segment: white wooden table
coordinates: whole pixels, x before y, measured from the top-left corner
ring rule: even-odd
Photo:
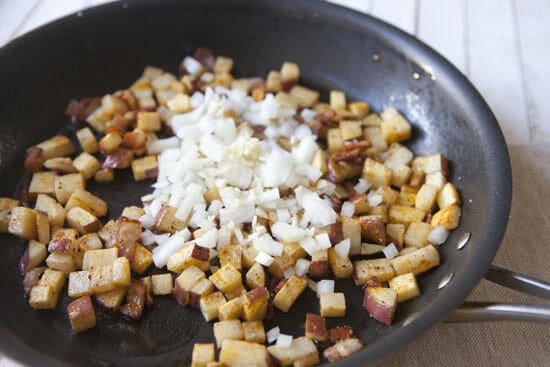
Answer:
[[[511,152],[515,186],[512,214],[506,237],[495,261],[500,264],[549,279],[550,237],[550,217],[547,210],[550,205],[550,72],[550,48],[548,44],[550,37],[550,0],[329,0],[336,3],[379,17],[414,35],[440,52],[459,68],[472,81],[489,103],[499,120]],[[440,325],[385,363],[393,365],[406,366],[448,365],[465,366],[550,365],[550,328],[540,325],[501,323],[488,323],[483,325]],[[56,18],[109,0],[0,0],[0,47],[14,38]],[[492,287],[482,281],[468,300],[506,299],[521,302],[536,300]],[[518,257],[517,241],[525,242],[530,251]],[[0,367],[19,365],[5,358],[0,358]],[[525,230],[537,224],[540,229],[535,232]]]

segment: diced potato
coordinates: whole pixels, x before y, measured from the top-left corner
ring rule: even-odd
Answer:
[[[242,269],[242,250],[240,245],[228,245],[218,250],[218,256],[221,267],[227,264],[231,264],[238,269]]]
[[[44,161],[51,158],[68,156],[74,153],[75,149],[74,145],[68,137],[62,135],[58,135],[51,138],[36,145],[36,147],[42,149],[41,157]]]
[[[329,96],[329,100],[331,109],[335,111],[345,110],[347,105],[345,93],[343,91],[335,90],[331,90]]]
[[[301,366],[313,366],[319,363],[317,348],[313,342],[305,337],[294,338],[289,347],[283,347],[275,345],[270,346],[267,348],[270,354],[277,359],[282,366],[297,366],[304,357],[308,357],[308,359],[312,359],[310,363]]]
[[[369,212],[370,215],[375,215],[381,217],[385,224],[386,223],[387,223],[389,218],[388,213],[388,208],[386,205],[382,204],[371,208]]]
[[[117,288],[117,285],[113,281],[113,268],[110,264],[105,266],[98,266],[90,269],[90,291],[95,294],[98,293],[102,293],[111,291]]]
[[[36,212],[37,239],[41,243],[48,243],[50,240],[50,226],[49,219],[47,213],[41,211],[35,210]]]
[[[101,101],[101,106],[103,110],[107,113],[111,115],[122,114],[128,110],[127,105],[123,100],[116,97],[112,95],[105,95]]]
[[[99,142],[99,147],[101,151],[105,154],[111,153],[112,152],[119,148],[121,144],[123,139],[121,133],[117,131],[111,131],[101,138]]]
[[[227,302],[225,302],[219,306],[218,311],[218,317],[220,321],[229,320],[233,320],[240,319],[243,314],[243,297],[236,297]]]
[[[413,222],[420,222],[424,219],[425,213],[424,211],[418,209],[405,206],[395,205],[390,208],[389,214],[389,218],[390,222],[394,223],[398,223],[408,225]]]
[[[20,264],[20,270],[22,274],[26,273],[30,270],[43,263],[46,258],[47,254],[46,246],[43,244],[33,240],[30,240],[26,249],[21,259]]]
[[[116,247],[106,249],[99,249],[86,251],[84,254],[82,269],[85,270],[90,270],[96,267],[112,265],[118,257],[118,248]]]
[[[273,262],[268,269],[268,270],[273,276],[277,278],[281,278],[284,276],[284,272],[289,268],[294,266],[295,260],[283,251],[282,255],[273,257],[274,261]]]
[[[156,178],[158,171],[158,165],[156,156],[152,155],[144,157],[132,161],[132,170],[134,178],[137,181],[148,179],[152,179]]]
[[[255,260],[256,256],[258,255],[258,251],[252,246],[247,246],[249,247],[244,247],[242,250],[242,258],[243,266],[246,268],[250,268],[256,263]]]
[[[366,117],[370,110],[370,108],[369,103],[356,101],[357,102],[352,102],[348,103],[348,108],[358,119],[362,119]]]
[[[388,146],[381,129],[379,126],[375,126],[371,127],[368,127],[364,129],[364,135],[366,140],[370,142],[372,147],[379,148],[385,150]]]
[[[45,194],[51,196],[55,196],[55,188],[54,184],[55,180],[58,175],[54,172],[37,172],[33,174],[28,190],[30,196],[33,200],[40,194]]]
[[[344,141],[352,139],[361,137],[363,134],[363,132],[360,121],[342,120],[339,125],[341,136]]]
[[[262,265],[256,262],[246,273],[246,283],[249,288],[254,289],[260,287],[266,286],[266,276],[265,271]]]
[[[65,284],[66,277],[66,273],[57,270],[51,269],[46,269],[43,274],[38,284],[41,285],[47,285],[52,287],[53,292],[59,294]]]
[[[412,173],[412,169],[408,166],[398,166],[400,167],[393,169],[392,179],[392,183],[391,181],[392,186],[400,187],[408,183]]]
[[[416,196],[416,194],[412,193],[407,193],[401,192],[396,203],[397,205],[408,206],[412,207],[415,206]]]
[[[172,293],[173,285],[173,281],[172,277],[170,273],[163,274],[156,274],[151,276],[152,286],[152,291],[154,295],[167,295]]]
[[[16,207],[20,206],[20,204],[19,200],[14,199],[5,197],[0,197],[0,211],[9,211]]]
[[[438,190],[442,188],[445,184],[447,180],[446,176],[440,171],[435,171],[437,172],[432,172],[425,175],[425,183],[428,184],[432,185],[438,188]]]
[[[453,204],[442,209],[435,213],[432,217],[430,223],[432,227],[443,226],[447,231],[457,228],[460,222],[461,210],[460,206]]]
[[[115,314],[119,309],[123,302],[126,295],[126,287],[120,287],[108,292],[99,293],[94,296],[97,304],[106,312],[111,314]]]
[[[242,325],[244,333],[244,340],[248,342],[258,343],[263,344],[266,338],[264,327],[262,321],[251,321],[249,322],[243,322]]]
[[[98,219],[94,215],[87,211],[79,207],[75,207],[68,210],[67,215],[67,221],[69,225],[73,228],[77,229],[81,234],[85,234],[93,232],[97,232],[101,228],[101,224]]]
[[[280,92],[282,87],[281,86],[281,76],[280,72],[272,70],[268,74],[266,80],[266,87],[269,92],[276,93]]]
[[[84,235],[78,239],[78,246],[81,252],[82,251],[95,250],[102,249],[103,245],[97,233],[91,233]]]
[[[438,187],[428,184],[423,184],[416,195],[415,204],[415,208],[423,211],[430,214],[435,203],[438,191]]]
[[[310,313],[306,313],[305,332],[305,337],[312,340],[323,341],[327,340],[327,332],[325,320],[322,316]]]
[[[58,202],[63,205],[66,204],[72,194],[76,191],[85,189],[85,181],[83,176],[79,173],[74,173],[55,177],[55,195]]]
[[[214,292],[214,288],[212,283],[207,279],[203,279],[198,282],[190,289],[189,294],[189,304],[195,308],[199,308],[200,304],[200,299]]]
[[[68,157],[55,157],[57,158],[52,158],[45,161],[43,165],[47,169],[59,174],[63,174],[76,173],[77,171],[73,164],[71,159]]]
[[[121,214],[120,215],[133,220],[137,220],[145,214],[145,212],[142,208],[135,206],[129,206],[124,208]]]
[[[39,284],[39,282],[40,278],[46,269],[46,267],[35,267],[24,274],[23,281],[23,286],[25,295],[30,295],[31,289],[35,286]]]
[[[298,276],[293,275],[285,282],[282,288],[278,291],[273,300],[273,306],[286,313],[294,303],[298,297],[302,294],[305,289],[307,285],[307,281],[303,278]]]
[[[275,99],[282,105],[286,107],[294,108],[298,108],[299,106],[300,101],[295,98],[286,92],[280,91],[276,94]]]
[[[103,132],[106,130],[108,121],[113,117],[105,111],[102,107],[99,107],[86,118],[86,122],[95,130],[98,132]]]
[[[361,255],[372,255],[377,254],[382,252],[385,247],[384,245],[380,245],[367,243],[362,243],[361,250]]]
[[[415,277],[413,273],[407,273],[400,275],[393,278],[389,281],[389,287],[393,289],[397,292],[397,302],[404,302],[408,300],[412,299],[420,295],[420,291]]]
[[[398,142],[410,139],[412,132],[412,128],[409,122],[393,107],[389,107],[381,113],[382,121],[380,125],[383,134],[386,141],[390,143]]]
[[[335,277],[340,279],[344,278],[348,278],[352,276],[353,270],[353,265],[348,256],[343,256],[337,252],[333,247],[328,250],[328,258],[333,273]]]
[[[384,258],[379,259],[354,261],[354,281],[356,285],[364,285],[370,280],[375,277],[380,282],[385,282],[393,278],[395,274],[394,270],[391,265],[390,261]]]
[[[58,293],[54,292],[53,287],[48,285],[37,285],[32,288],[29,297],[29,304],[35,309],[54,309],[57,303],[59,295]]]
[[[92,155],[88,153],[83,152],[73,160],[73,164],[77,171],[81,173],[83,177],[87,180],[93,177],[97,171],[101,170],[101,163]]]
[[[223,343],[219,358],[221,366],[244,367],[252,366],[259,367],[267,367],[272,365],[269,362],[269,358],[266,347],[263,345],[240,340],[236,340],[228,339]]]
[[[343,147],[343,143],[344,141],[342,137],[341,130],[338,128],[334,128],[332,129],[328,129],[327,134],[327,144],[328,148],[327,149],[328,153],[333,153],[337,152]]]
[[[281,79],[283,83],[294,82],[298,81],[300,76],[300,71],[298,66],[296,63],[290,62],[286,61],[288,62],[284,62],[282,66],[280,71],[281,77]]]
[[[188,305],[190,298],[190,291],[194,285],[203,279],[205,279],[205,273],[195,266],[190,266],[184,270],[175,280],[173,292],[174,298],[182,305]]]
[[[316,279],[321,279],[326,278],[328,271],[328,250],[319,250],[312,253],[311,262],[309,270],[309,277]]]
[[[266,316],[268,306],[269,296],[269,291],[264,287],[260,287],[252,290],[242,297],[243,301],[243,319],[246,321],[259,321],[263,320]],[[273,302],[275,307],[279,307],[275,305],[275,300],[279,294],[282,290],[277,293]],[[294,284],[295,292],[300,286],[300,284]],[[292,295],[288,294],[289,298]],[[280,304],[280,300],[278,303]]]
[[[227,264],[214,273],[209,278],[219,290],[225,293],[229,293],[234,291],[242,287],[241,276],[240,271],[230,264]]]
[[[384,186],[389,186],[391,182],[392,176],[392,170],[383,164],[373,160],[369,158],[367,158],[364,163],[363,170],[363,176],[371,185],[373,189],[375,189]]]
[[[173,233],[177,231],[181,230],[187,227],[187,223],[178,219],[175,216],[178,209],[174,207],[169,205],[164,205],[158,213],[155,219],[155,223],[154,228],[155,232],[164,233]]]
[[[32,240],[37,238],[37,234],[36,211],[25,207],[14,207],[11,211],[11,213],[8,225],[8,232],[14,235],[25,239]]]
[[[96,326],[96,317],[92,302],[90,296],[84,296],[77,299],[70,303],[67,307],[67,311],[72,328],[75,333],[79,333],[87,330],[92,328]]]
[[[398,257],[393,258],[390,262],[392,267],[395,271],[395,275],[399,275],[412,272],[415,275],[425,272],[440,264],[439,252],[431,244]]]
[[[299,85],[294,85],[290,90],[290,95],[297,99],[302,107],[309,107],[318,101],[319,96],[319,92]]]
[[[386,223],[386,236],[387,242],[389,242],[393,243],[399,248],[403,247],[406,229],[405,225],[401,224],[388,223],[387,225]]]
[[[76,298],[92,294],[91,293],[91,276],[90,272],[86,271],[77,271],[69,274],[68,291],[68,295],[73,298]]]
[[[221,347],[224,340],[244,340],[244,331],[240,320],[226,320],[214,323],[213,327],[214,337],[215,337],[217,346]]]
[[[219,313],[219,309],[225,304],[226,304],[226,300],[222,292],[215,292],[200,298],[199,305],[201,312],[203,316],[207,322],[212,320],[218,317]]]
[[[86,127],[81,129],[76,132],[76,136],[81,146],[83,151],[92,154],[96,153],[99,149],[98,143],[92,131],[89,127]]]
[[[425,176],[424,172],[416,170],[413,169],[409,180],[409,186],[413,188],[418,188],[423,184],[425,180]],[[429,182],[425,182],[425,183],[430,184]]]
[[[429,224],[422,222],[414,222],[409,225],[404,238],[404,242],[406,246],[419,247],[423,247],[429,244],[428,237],[429,233],[431,232],[432,228]]]
[[[452,183],[448,182],[441,189],[437,197],[437,201],[439,209],[443,209],[452,205],[460,205],[460,200],[457,189]]]
[[[192,357],[192,362],[191,367],[207,367],[208,363],[215,361],[215,349],[213,343],[195,343],[193,348]]]
[[[384,324],[391,325],[396,308],[397,302],[397,291],[391,288],[375,287],[366,287],[365,289],[363,305],[371,317]]]
[[[0,233],[9,233],[8,227],[9,229],[9,224],[11,213],[12,212],[6,211],[0,211]]]
[[[149,132],[150,131],[157,131],[161,130],[161,124],[160,117],[158,112],[145,112],[141,111],[143,112],[138,112],[137,117],[137,128],[143,131]]]
[[[250,89],[250,81],[247,79],[235,79],[231,81],[231,89],[237,89],[241,90],[247,94],[249,94],[248,93]]]
[[[146,301],[147,297],[147,288],[145,284],[139,280],[132,279],[130,287],[128,287],[126,297],[126,303],[121,306],[120,311],[123,317],[129,318],[135,320],[139,320],[142,316]]]
[[[265,87],[261,86],[263,87],[254,87],[251,94],[254,101],[258,102],[263,100],[265,97],[265,92],[266,94]]]
[[[131,267],[132,271],[137,272],[135,273],[141,274],[145,272],[151,265],[153,261],[153,256],[151,251],[150,251],[144,246],[140,244],[136,244],[133,256],[131,258]]]
[[[423,173],[428,174],[435,172],[441,172],[445,175],[449,174],[448,173],[448,160],[444,155],[440,154],[436,154],[428,156],[419,156],[415,158],[412,162],[412,166],[413,170],[425,172]]]
[[[362,225],[359,218],[355,217],[345,217],[341,217],[342,225],[342,229],[343,237],[350,240],[350,256],[357,255],[360,253],[361,241]]]
[[[377,215],[366,215],[359,218],[361,229],[361,237],[366,241],[383,245],[386,244],[386,232],[385,221],[381,216]]]
[[[200,270],[205,271],[209,270],[210,266],[209,257],[209,249],[195,244],[188,244],[168,258],[167,267],[171,272],[179,273],[191,266],[198,267]]]
[[[102,217],[106,215],[108,210],[107,204],[105,201],[83,189],[77,188],[69,196],[65,206],[65,210],[68,210],[74,207],[80,207],[88,211],[97,217]]]
[[[51,226],[61,227],[64,224],[66,216],[66,212],[60,204],[54,199],[47,195],[38,195],[37,200],[35,204],[36,211],[41,211],[47,213],[49,220]]]
[[[130,264],[127,258],[123,257],[118,257],[110,266],[112,269],[111,273],[112,281],[117,287],[122,286],[129,286],[132,280],[131,277],[131,271]]]

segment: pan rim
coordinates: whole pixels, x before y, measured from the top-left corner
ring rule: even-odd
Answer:
[[[494,178],[494,189],[487,201],[492,204],[489,210],[492,218],[484,234],[484,247],[479,249],[476,263],[472,261],[468,276],[456,277],[447,288],[448,296],[443,303],[438,304],[430,314],[423,312],[409,324],[399,331],[399,338],[391,338],[387,340],[382,336],[372,342],[371,346],[343,360],[333,363],[334,366],[364,365],[388,356],[443,320],[450,312],[460,305],[485,273],[497,251],[504,235],[511,207],[512,187],[511,167],[508,151],[503,134],[494,115],[481,95],[468,79],[447,60],[423,42],[391,25],[369,15],[323,1],[313,0],[303,0],[299,2],[288,0],[259,0],[252,3],[242,0],[185,0],[178,3],[187,5],[201,2],[202,6],[250,7],[263,8],[283,8],[290,11],[313,12],[326,19],[355,29],[372,32],[379,38],[417,63],[430,65],[445,89],[461,91],[458,103],[466,105],[477,112],[478,117],[484,124],[481,132],[492,145],[489,159],[499,168],[498,179]],[[30,346],[13,337],[8,329],[0,324],[0,349],[5,355],[31,365],[57,366],[70,364],[35,350]],[[12,49],[38,38],[44,33],[61,26],[66,22],[75,22],[79,13],[73,13],[16,38],[0,49],[0,57]],[[174,0],[162,1],[135,0],[130,3],[119,1],[105,4],[84,10],[85,16],[98,16],[121,7],[149,7],[178,2]],[[498,192],[498,201],[494,192]]]

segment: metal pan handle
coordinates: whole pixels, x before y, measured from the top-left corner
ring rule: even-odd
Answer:
[[[525,304],[469,302],[465,302],[462,306],[451,313],[445,322],[473,322],[496,321],[526,321],[550,323],[550,305],[542,304],[533,305]],[[545,281],[541,280],[494,265],[491,265],[485,277],[488,280],[514,290],[546,299],[550,299],[550,283]]]

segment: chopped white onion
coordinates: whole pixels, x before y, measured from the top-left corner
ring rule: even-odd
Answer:
[[[341,216],[348,217],[352,217],[355,212],[355,204],[351,202],[347,201],[346,201],[342,204],[341,211]]]
[[[315,293],[317,293],[317,283],[310,278],[308,277],[306,277],[308,288],[309,288]]]
[[[350,252],[351,244],[351,242],[349,238],[343,240],[334,246],[334,250],[340,255],[344,257],[348,257]]]
[[[280,328],[277,326],[267,331],[266,335],[267,343],[270,344],[276,341],[278,338],[280,334]]]
[[[293,337],[290,335],[279,333],[276,344],[277,347],[286,348],[290,347],[290,346],[292,343]]]
[[[449,233],[443,226],[439,226],[435,228],[428,234],[428,241],[433,244],[435,245],[439,245],[443,244],[446,240],[449,234]]]
[[[290,267],[284,271],[283,274],[285,279],[287,279],[294,275],[296,275],[296,272],[294,267]]]
[[[370,185],[366,179],[360,178],[362,179],[359,179],[357,184],[354,187],[355,192],[358,194],[362,194],[366,192],[367,192],[370,187]]]
[[[283,250],[283,246],[278,242],[274,241],[272,237],[268,234],[263,234],[257,237],[253,242],[253,245],[255,249],[261,253],[265,253],[272,256],[281,256]]]
[[[190,73],[191,75],[195,75],[199,73],[202,69],[202,67],[201,63],[192,57],[188,56],[186,56],[183,60],[182,64],[186,71]]]
[[[155,223],[155,218],[146,214],[142,216],[139,219],[143,227],[147,228],[151,228]]]
[[[370,192],[367,196],[368,204],[373,207],[376,206],[380,205],[382,202],[382,196],[379,194],[372,192]]]
[[[274,260],[271,256],[263,252],[259,252],[255,259],[255,262],[259,263],[264,266],[267,267],[271,266]]]
[[[322,249],[319,245],[314,239],[310,237],[305,238],[299,242],[300,245],[310,256],[315,252]]]
[[[195,243],[200,246],[210,248],[212,248],[216,246],[218,239],[218,231],[216,228],[212,228],[206,232],[201,236],[195,239]]]
[[[392,259],[396,257],[399,253],[399,251],[396,246],[392,243],[390,243],[390,244],[385,247],[384,246],[383,252],[386,258],[388,259]]]
[[[288,209],[277,209],[277,217],[278,221],[285,222],[286,222],[290,221],[291,217],[290,213]]]
[[[159,269],[165,266],[168,260],[168,258],[176,252],[182,249],[187,244],[182,236],[172,236],[171,239],[162,245],[160,245],[153,250],[153,260],[155,264]]]
[[[275,222],[271,227],[271,231],[274,237],[281,240],[285,242],[297,242],[301,240],[305,237],[305,232],[303,229],[296,227],[284,222]]]
[[[296,275],[301,276],[302,276],[308,273],[310,266],[311,262],[310,261],[306,259],[301,258],[296,261],[295,270]]]
[[[325,279],[318,282],[317,283],[317,295],[319,298],[321,294],[326,293],[334,293],[335,284],[335,280]]]
[[[324,232],[315,236],[315,240],[316,240],[321,249],[328,249],[332,246],[328,233]]]

